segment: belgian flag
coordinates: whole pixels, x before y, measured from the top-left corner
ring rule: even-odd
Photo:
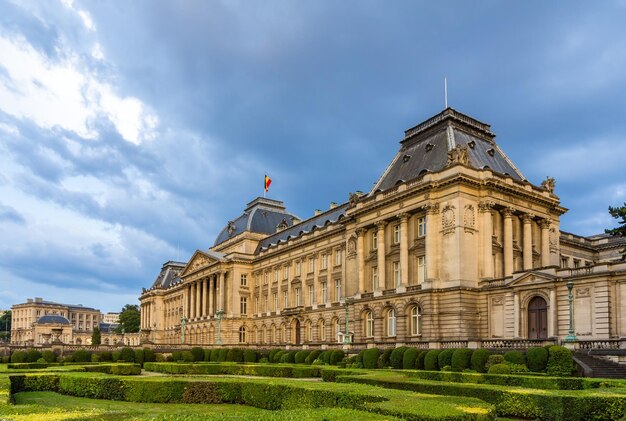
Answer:
[[[266,193],[268,191],[272,181],[267,175],[265,175],[264,180],[264,189]]]

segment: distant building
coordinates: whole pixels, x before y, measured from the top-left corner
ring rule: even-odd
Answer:
[[[561,341],[571,334],[580,347],[619,347],[620,338],[626,337],[626,262],[620,260],[620,252],[626,245],[626,239],[601,235],[584,237],[560,231],[560,218],[566,211],[555,192],[555,180],[550,178],[538,184],[531,183],[496,143],[490,126],[450,108],[404,132],[398,152],[370,192],[349,194],[349,199],[301,222],[278,201],[259,197],[248,204],[242,214],[227,223],[210,248],[196,251],[187,262],[166,262],[153,284],[140,295],[143,340],[163,344],[246,344],[262,346],[290,345],[316,348],[350,342],[357,347],[409,345],[416,348],[487,347],[525,347]]]
[[[104,323],[113,324],[118,324],[119,322],[119,317],[120,313],[118,312],[107,312],[109,313],[104,314],[102,318],[102,322]]]

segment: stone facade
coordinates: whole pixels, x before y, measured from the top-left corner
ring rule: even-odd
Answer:
[[[410,345],[421,348],[461,346],[504,346],[514,341],[520,346],[562,339],[570,332],[569,294],[572,294],[574,332],[583,346],[595,346],[598,341],[610,344],[626,335],[626,263],[618,259],[626,241],[606,236],[582,237],[559,231],[560,217],[566,211],[555,194],[555,180],[549,178],[537,186],[528,181],[496,144],[489,126],[449,108],[406,132],[399,151],[370,193],[350,193],[348,201],[301,221],[287,211],[281,201],[259,198],[249,203],[243,214],[227,224],[209,250],[199,250],[186,262],[166,262],[153,285],[141,293],[142,340],[159,344],[248,344],[261,346],[296,345],[325,348],[348,340],[357,347]]]

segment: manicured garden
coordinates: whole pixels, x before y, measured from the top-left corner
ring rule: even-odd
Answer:
[[[561,347],[531,349],[525,353],[514,351],[494,355],[486,350],[438,350],[422,351],[411,348],[399,348],[383,351],[373,348],[348,357],[341,351],[289,351],[274,349],[262,352],[238,349],[209,349],[195,348],[170,354],[156,354],[150,350],[133,350],[129,348],[113,353],[90,354],[82,350],[64,358],[30,352],[13,355],[7,364],[0,365],[0,419],[154,419],[287,419],[460,419],[483,420],[507,417],[522,419],[612,420],[626,418],[626,381],[621,381],[573,377],[572,353]]]

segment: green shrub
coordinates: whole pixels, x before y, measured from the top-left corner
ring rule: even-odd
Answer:
[[[447,366],[451,366],[452,360],[452,356],[455,350],[456,349],[444,349],[439,353],[438,358],[438,365],[440,368]]]
[[[421,370],[425,369],[425,360],[426,356],[429,351],[425,350],[423,350],[419,352],[415,361],[415,368]]]
[[[296,354],[300,351],[294,350],[290,350],[287,354],[286,361],[283,361],[291,364],[295,363],[295,358]]]
[[[275,360],[275,355],[282,351],[280,350],[282,349],[276,348],[271,350],[270,351],[268,357],[269,362],[273,363],[278,361]]]
[[[377,364],[380,353],[380,350],[377,348],[370,348],[363,351],[363,364],[364,368],[369,369],[373,369],[377,368]]]
[[[472,354],[471,361],[471,368],[477,372],[482,373],[486,373],[487,371],[486,364],[488,359],[491,354],[489,350],[482,348],[480,348],[475,350]]]
[[[424,369],[427,370],[431,371],[435,371],[439,370],[439,368],[438,357],[441,351],[439,350],[429,350],[425,356],[424,363]]]
[[[508,365],[510,369],[511,374],[529,373],[529,370],[525,364],[516,364],[508,363]]]
[[[244,362],[250,363],[254,363],[257,362],[257,352],[251,349],[246,349],[244,352]]]
[[[187,363],[194,362],[194,358],[193,354],[189,351],[186,350],[181,352],[182,361]]]
[[[305,364],[311,365],[315,359],[317,359],[321,353],[323,351],[318,350],[314,350],[310,352],[310,353],[305,359]]]
[[[99,354],[93,353],[95,354],[91,354],[91,362],[94,363],[98,363],[100,362],[100,358]]]
[[[504,364],[505,362],[503,355],[499,354],[493,354],[488,357],[487,362],[485,365],[485,367],[487,371],[487,373],[491,366],[492,366],[496,364]]]
[[[42,357],[45,361],[49,363],[53,363],[56,362],[56,355],[53,351],[49,350],[46,350],[42,352]]]
[[[511,374],[511,369],[509,364],[503,363],[499,363],[491,366],[488,371],[488,374]]]
[[[452,371],[462,371],[466,369],[470,368],[471,362],[471,358],[474,350],[469,349],[461,348],[455,350],[452,355],[451,364]]]
[[[6,355],[8,356],[2,356],[1,359],[0,359],[3,364],[7,364],[10,363],[10,356]]]
[[[134,362],[139,363],[137,364],[143,365],[143,364],[145,360],[144,350],[142,349],[138,349],[134,350]]]
[[[130,363],[134,362],[135,356],[134,350],[128,347],[125,347],[120,350],[120,359],[126,362],[130,362]]]
[[[550,346],[547,367],[547,374],[553,376],[571,376],[574,367],[572,354],[570,350],[562,346]]]
[[[403,365],[403,358],[404,354],[408,348],[406,347],[400,347],[393,349],[389,357],[389,362],[391,366],[395,369],[402,369]]]
[[[269,363],[269,361],[267,357],[262,357],[257,361],[261,364],[265,364]]]
[[[378,360],[378,368],[385,368],[390,366],[390,359],[391,353],[395,350],[392,348],[388,349],[385,349],[379,357]]]
[[[73,356],[74,355],[70,354],[63,357],[59,357],[58,360],[60,359],[60,362],[63,362],[64,364],[69,362],[73,362],[74,361]]]
[[[324,364],[330,364],[331,352],[333,351],[327,350],[325,351],[323,351],[318,358],[322,360]]]
[[[330,353],[329,365],[336,365],[340,363],[342,361],[345,356],[345,354],[343,350],[332,350]]]
[[[548,359],[549,354],[548,350],[543,347],[530,347],[526,353],[527,365],[530,371],[537,372],[542,372],[546,370]]]
[[[26,358],[27,362],[36,362],[40,357],[41,359],[42,355],[40,351],[35,349],[29,349],[27,352],[27,356]]]
[[[365,351],[365,349],[364,349],[360,351],[359,352],[355,357],[355,363],[363,363],[363,355]]]
[[[218,362],[219,360],[220,349],[212,349],[210,355],[210,361],[213,362]]]
[[[282,359],[282,356],[289,352],[285,350],[280,350],[274,354],[273,359],[271,362],[276,363],[280,363]]]
[[[244,353],[242,349],[240,348],[232,348],[228,350],[226,361],[235,362],[243,362],[244,358]]]
[[[173,351],[171,355],[171,358],[173,362],[183,361],[182,355],[182,351]]]
[[[89,352],[84,349],[78,349],[80,350],[76,350],[72,355],[72,358],[73,362],[91,362],[91,356]]]
[[[166,362],[167,360],[167,355],[163,353],[156,353],[155,356],[155,362]]]
[[[144,362],[155,362],[156,360],[156,355],[152,349],[150,348],[145,348],[143,349],[144,357]]]
[[[103,351],[99,353],[100,357],[100,361],[104,362],[107,361],[112,361],[112,353],[109,351]]]
[[[525,364],[525,359],[524,354],[520,351],[509,351],[504,354],[504,358],[506,362],[513,364]]]
[[[310,353],[310,351],[304,350],[297,352],[295,358],[295,363],[298,364],[303,364]]]
[[[204,359],[204,350],[200,347],[193,347],[191,350],[191,352],[193,356],[193,361],[196,362],[203,361]]]
[[[223,348],[221,349],[219,349],[218,360],[216,361],[220,362],[223,362],[227,360],[228,350],[229,349]]]
[[[11,355],[10,362],[13,363],[23,363],[27,362],[27,356],[26,352],[22,351],[14,351]]]
[[[414,369],[415,367],[416,360],[418,356],[419,352],[416,348],[409,348],[404,352],[403,356],[402,367],[404,369]]]

